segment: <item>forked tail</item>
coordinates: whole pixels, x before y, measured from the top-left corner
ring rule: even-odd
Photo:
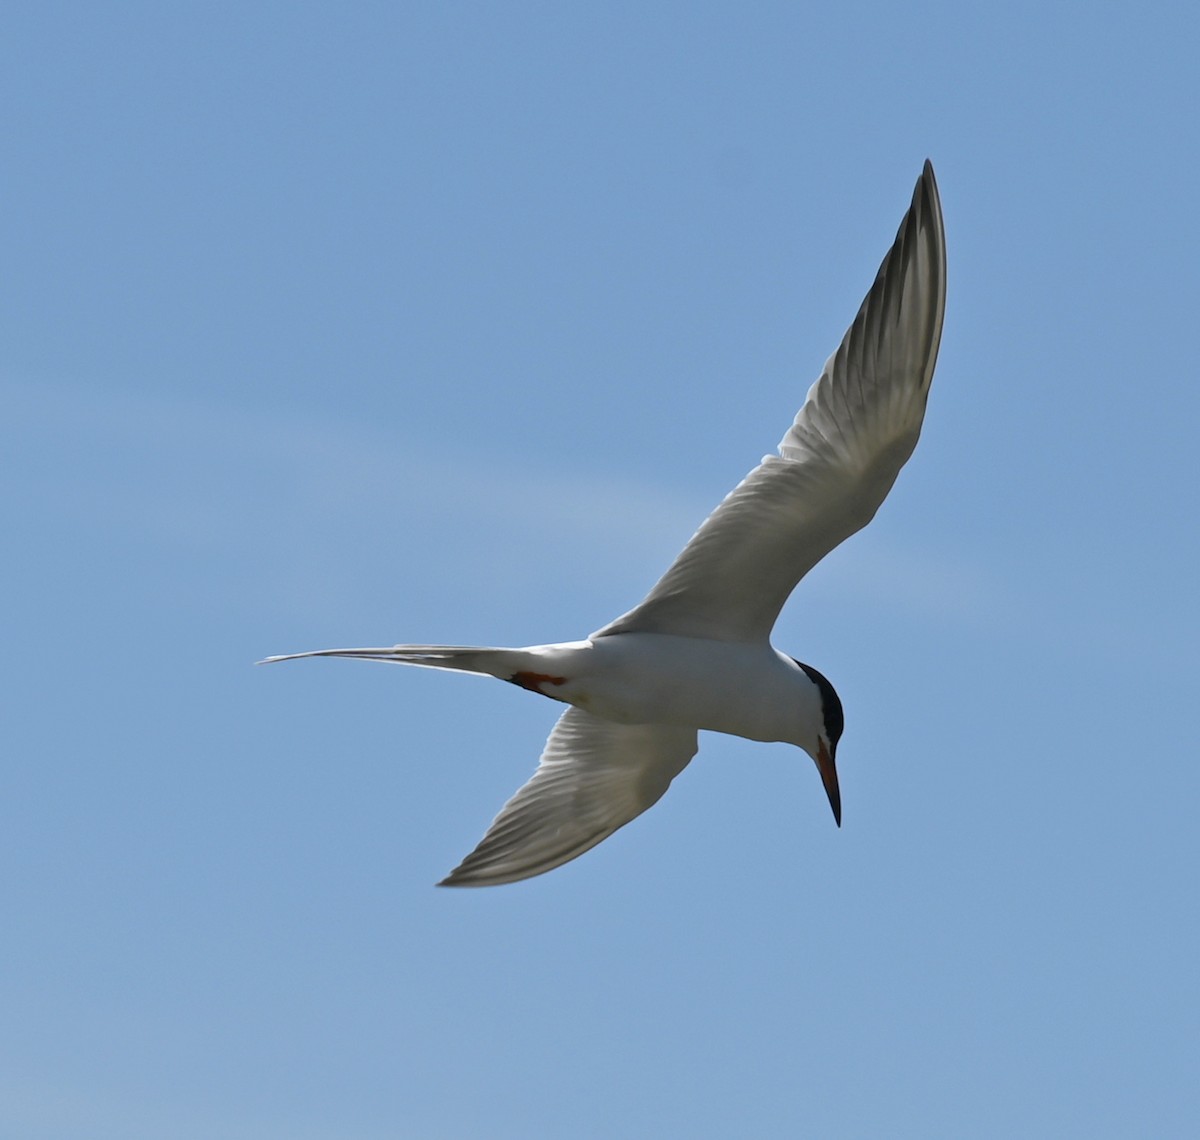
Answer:
[[[509,681],[528,664],[531,656],[528,652],[513,649],[478,647],[425,645],[398,645],[393,647],[337,649],[315,651],[267,657],[260,664],[314,657],[335,657],[387,662],[487,675]]]

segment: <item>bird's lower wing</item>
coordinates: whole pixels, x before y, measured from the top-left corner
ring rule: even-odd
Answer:
[[[829,551],[872,519],[917,443],[941,338],[946,288],[945,244],[940,203],[932,169],[927,162],[906,216],[851,327],[827,364],[779,447],[779,455],[766,458],[715,510],[643,602],[592,636],[638,631],[738,641],[765,639],[795,584]]]
[[[698,750],[697,730],[663,725],[624,725],[602,720],[573,706],[562,715],[548,739],[535,775],[507,802],[477,847],[439,886],[486,886],[512,882],[539,875],[579,856],[654,804]]]

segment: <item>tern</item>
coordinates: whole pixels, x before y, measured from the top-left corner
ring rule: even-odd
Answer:
[[[829,552],[872,520],[918,441],[940,343],[946,290],[946,255],[941,207],[933,168],[927,160],[898,234],[852,324],[778,446],[716,508],[642,602],[582,641],[514,648],[421,645],[325,650],[269,657],[270,662],[307,657],[346,657],[489,675],[567,705],[548,739],[535,773],[503,807],[475,849],[438,885],[487,887],[540,875],[578,857],[655,804],[697,752],[699,729],[796,745],[813,758],[839,828],[842,807],[835,758],[844,723],[840,698],[823,673],[772,648],[770,634],[783,605],[801,578]]]

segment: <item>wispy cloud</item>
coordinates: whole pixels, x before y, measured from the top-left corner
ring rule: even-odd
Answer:
[[[815,595],[846,602],[863,602],[914,615],[935,618],[942,625],[990,625],[1011,620],[1021,609],[1008,587],[986,568],[949,549],[936,549],[904,543],[892,537],[882,538],[868,531],[849,539],[847,546],[835,552],[812,572],[809,584]]]
[[[362,587],[344,577],[348,563],[396,576],[396,566],[437,562],[444,577],[454,565],[479,564],[494,587],[529,573],[531,550],[549,561],[564,555],[593,574],[597,565],[664,566],[711,505],[616,474],[599,475],[540,464],[532,454],[462,453],[417,438],[347,420],[332,423],[285,410],[271,413],[210,403],[191,397],[8,383],[4,395],[13,461],[22,467],[20,510],[32,494],[41,513],[53,513],[59,526],[105,530],[115,547],[148,540],[162,544],[181,558],[245,560],[281,568],[274,585],[309,611]]]
[[[345,592],[341,560],[386,566],[394,581],[396,565],[436,562],[439,575],[467,557],[484,564],[494,590],[529,573],[530,553],[579,567],[581,575],[618,574],[643,589],[662,571],[715,503],[612,472],[601,475],[546,465],[530,454],[452,452],[422,440],[352,420],[322,421],[286,410],[265,412],[179,396],[8,383],[5,395],[9,429],[19,436],[58,508],[124,532],[151,537],[196,556],[238,555],[272,561],[287,569],[283,592],[293,594],[306,611]],[[945,552],[900,545],[870,535],[858,536],[815,570],[806,586],[810,598],[878,603],[959,623],[1004,618],[1015,606],[984,569]]]
[[[315,511],[343,514],[362,508],[392,507],[423,512],[445,508],[489,514],[523,528],[562,529],[579,540],[600,546],[655,538],[664,526],[677,530],[679,517],[696,513],[697,503],[665,490],[612,475],[601,477],[539,466],[536,457],[495,451],[486,457],[431,449],[424,441],[350,421],[326,422],[284,411],[265,413],[202,402],[194,398],[11,384],[4,388],[8,427],[45,455],[48,447],[75,458],[71,465],[54,464],[60,478],[85,494],[94,474],[122,477],[141,489],[142,502],[159,498],[156,473],[172,480],[184,475],[208,476],[195,482],[186,505],[194,506],[224,491],[234,479],[252,473],[256,478],[255,492],[289,496]],[[231,504],[222,495],[220,516],[229,519]],[[204,529],[204,511],[197,524]]]

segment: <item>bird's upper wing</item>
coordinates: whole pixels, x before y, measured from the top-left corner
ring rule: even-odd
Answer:
[[[624,725],[603,720],[573,706],[562,715],[550,736],[533,777],[504,806],[475,850],[439,886],[484,886],[514,882],[546,872],[579,856],[654,804],[698,750],[697,730],[664,725]]]
[[[815,384],[775,456],[766,457],[713,512],[643,602],[592,636],[642,631],[742,642],[767,638],[784,603],[799,580],[828,552],[871,520],[913,450],[919,436],[941,336],[946,288],[946,255],[941,208],[932,166],[927,161],[906,216],[852,325]]]

